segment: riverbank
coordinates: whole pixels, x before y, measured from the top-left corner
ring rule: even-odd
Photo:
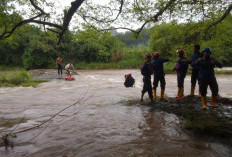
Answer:
[[[20,87],[18,86],[27,87],[35,87],[39,84],[43,82],[48,82],[48,80],[46,79],[31,79],[31,78],[33,74],[31,74],[25,70],[13,70],[11,71],[0,71],[0,87]]]

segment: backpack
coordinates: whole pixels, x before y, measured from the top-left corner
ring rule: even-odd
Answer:
[[[131,74],[127,74],[129,75],[125,75],[125,82],[124,83],[125,87],[128,87],[126,88],[131,87],[134,85],[135,81],[135,80],[132,76]]]

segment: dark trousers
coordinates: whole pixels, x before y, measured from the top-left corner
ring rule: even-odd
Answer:
[[[62,65],[60,64],[58,64],[58,75],[60,75],[61,74],[62,76]]]
[[[153,98],[152,89],[151,79],[147,78],[149,79],[146,78],[143,78],[143,82],[144,82],[142,93],[144,94],[144,93],[148,92],[149,96],[149,98]]]
[[[202,96],[206,96],[207,92],[208,85],[210,87],[212,94],[212,96],[217,96],[218,94],[219,88],[218,90],[218,85],[216,79],[217,78],[209,78],[211,79],[201,80],[200,81],[200,91]]]
[[[199,85],[199,81],[198,77],[199,73],[199,69],[194,69],[192,70],[191,79],[191,84],[192,86],[196,86],[196,85],[197,80]]]
[[[153,86],[153,88],[155,91],[158,86],[159,81],[160,82],[160,86],[163,91],[165,88],[166,83],[165,78],[164,76],[159,76],[161,77],[154,77]]]
[[[186,76],[186,73],[177,73],[177,87],[180,88],[184,88],[184,80]]]

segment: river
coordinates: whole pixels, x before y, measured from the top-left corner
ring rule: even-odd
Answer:
[[[77,104],[62,112],[47,123],[36,129],[17,134],[17,138],[12,138],[14,144],[13,148],[0,147],[0,156],[13,157],[58,157],[116,157],[142,157],[173,156],[232,157],[232,147],[219,142],[206,141],[200,138],[193,137],[182,130],[180,126],[181,121],[177,116],[160,111],[156,111],[150,106],[145,106],[137,104],[133,105],[125,105],[125,100],[136,99],[140,99],[142,84],[142,77],[139,70],[93,70],[91,71],[78,71],[79,75],[75,75],[76,81],[66,81],[62,79],[52,79],[50,82],[42,83],[35,88],[29,87],[0,88],[0,130],[1,136],[9,132],[17,126],[14,132],[35,126],[45,121],[66,107],[71,105],[77,102]],[[217,78],[220,90],[220,95],[227,97],[232,97],[232,75],[219,75]],[[166,95],[174,97],[177,91],[176,82],[176,75],[166,75]],[[136,79],[135,88],[125,88],[123,84],[124,80],[124,75],[132,72],[132,76]],[[189,95],[190,89],[190,77],[185,78],[185,93]],[[161,91],[158,89],[158,96]],[[146,93],[145,98],[149,98]],[[21,121],[20,125],[16,125]]]

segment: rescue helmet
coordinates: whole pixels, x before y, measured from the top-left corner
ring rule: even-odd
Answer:
[[[210,52],[211,54],[211,49],[207,47],[206,46],[203,50],[203,52]]]
[[[151,56],[148,52],[145,56],[145,59],[150,58],[151,58]]]
[[[179,49],[178,48],[177,53],[180,54],[184,55],[185,52],[184,49]]]
[[[158,52],[154,52],[153,55],[155,57],[159,57],[160,55]]]

